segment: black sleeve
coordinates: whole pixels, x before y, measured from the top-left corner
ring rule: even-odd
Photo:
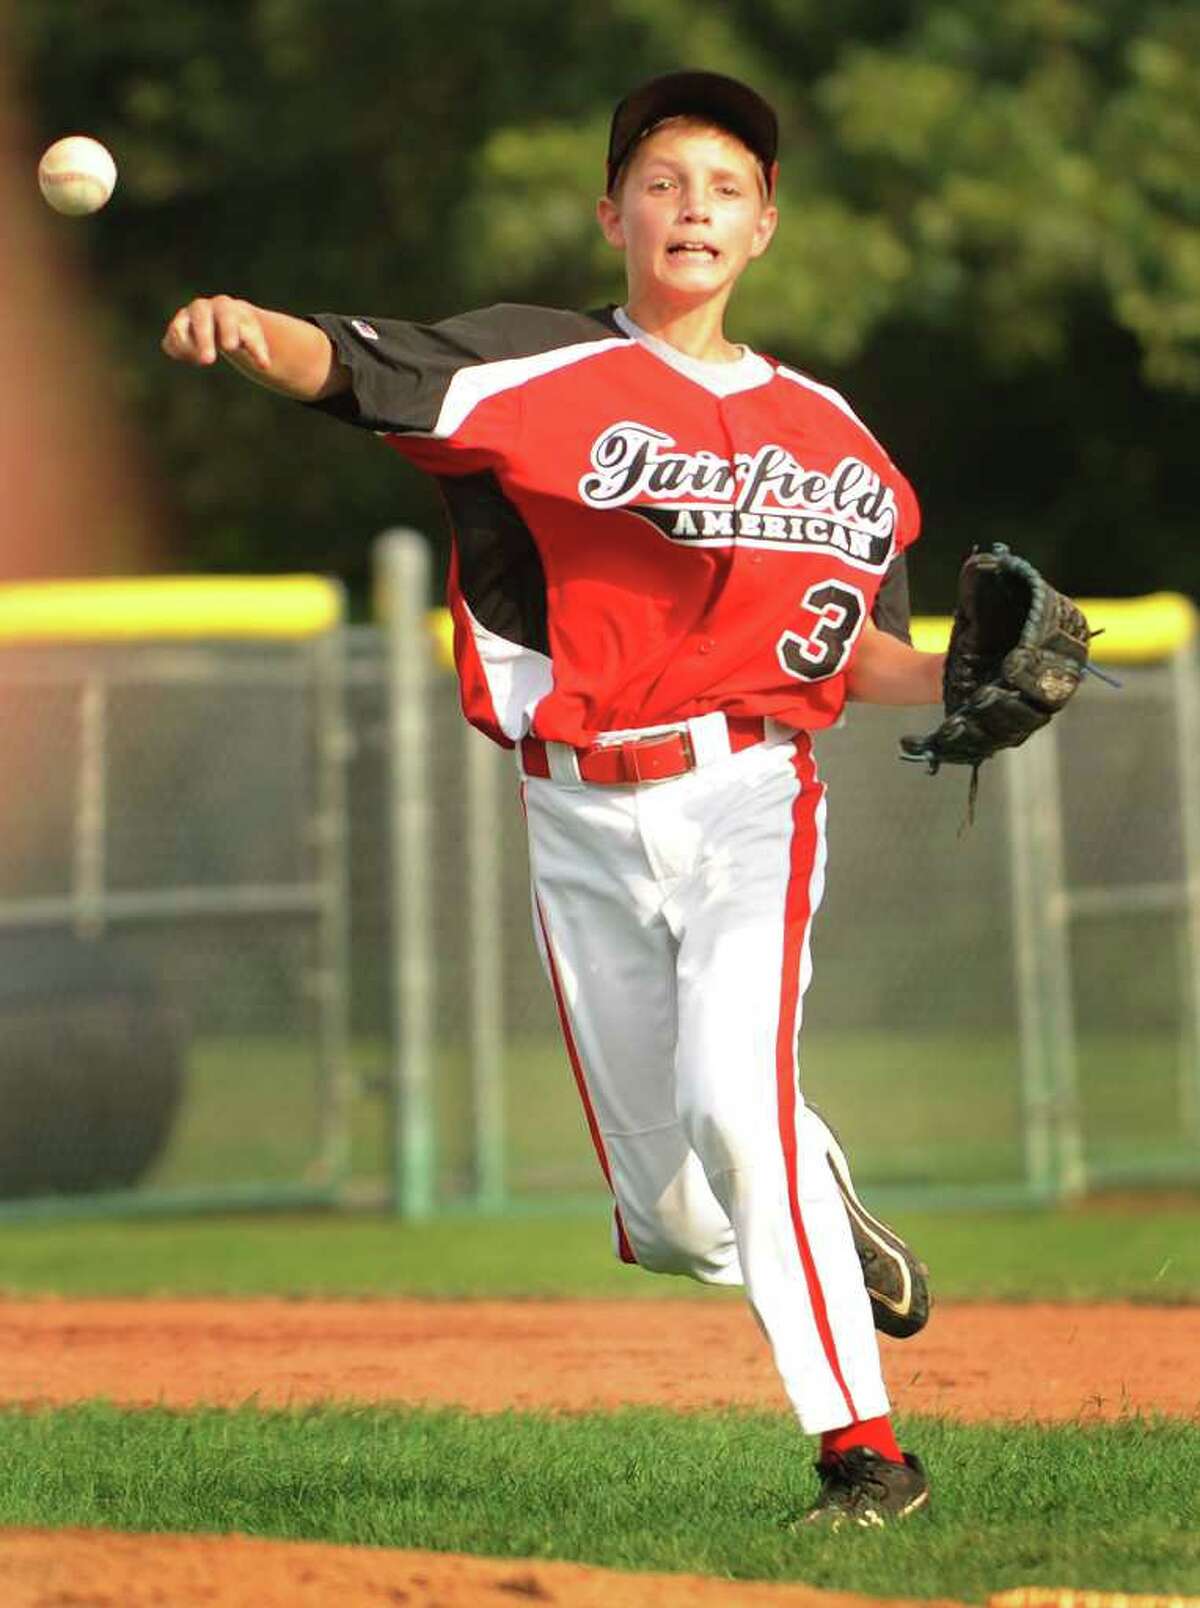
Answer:
[[[451,381],[463,367],[533,355],[577,342],[612,338],[612,332],[597,316],[515,304],[501,304],[455,316],[432,325],[368,316],[321,313],[309,317],[331,339],[338,360],[351,372],[350,390],[308,405],[363,428],[385,432],[428,432],[434,428]]]
[[[911,611],[906,556],[901,552],[893,560],[878,591],[872,612],[872,620],[878,628],[911,645]]]

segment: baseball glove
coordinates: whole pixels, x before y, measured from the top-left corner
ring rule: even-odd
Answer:
[[[1018,746],[1062,709],[1076,690],[1088,667],[1089,627],[1079,608],[1048,584],[1031,564],[997,543],[987,550],[972,552],[960,571],[957,602],[943,676],[944,720],[924,737],[901,737],[901,758],[926,763],[932,775],[944,764],[965,764],[977,768],[1000,749]]]

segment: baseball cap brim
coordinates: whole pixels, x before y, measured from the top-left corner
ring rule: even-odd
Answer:
[[[607,188],[610,194],[617,177],[639,140],[653,127],[670,117],[691,115],[701,117],[737,136],[759,160],[766,178],[768,193],[773,193],[777,169],[778,123],[774,110],[760,95],[738,80],[717,73],[689,70],[660,76],[635,89],[618,104],[612,120],[607,160]]]

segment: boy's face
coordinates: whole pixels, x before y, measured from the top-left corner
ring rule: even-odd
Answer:
[[[777,224],[777,210],[765,198],[762,171],[755,155],[734,136],[720,129],[689,121],[670,122],[648,134],[634,152],[613,195],[602,198],[597,207],[600,225],[609,243],[625,251],[631,304],[652,297],[656,302],[688,307],[728,293],[749,261],[765,252]]]

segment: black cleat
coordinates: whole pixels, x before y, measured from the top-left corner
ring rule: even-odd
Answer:
[[[929,1510],[930,1497],[928,1481],[920,1459],[905,1452],[903,1464],[890,1461],[871,1448],[855,1447],[842,1454],[836,1454],[815,1466],[823,1484],[815,1505],[792,1527],[797,1528],[822,1528],[834,1531],[852,1527],[879,1528]]]
[[[908,1338],[919,1332],[928,1321],[931,1304],[927,1267],[914,1254],[898,1233],[866,1210],[855,1191],[846,1155],[824,1116],[809,1103],[808,1110],[818,1117],[828,1133],[827,1159],[846,1208],[871,1305],[876,1329],[895,1338]]]

